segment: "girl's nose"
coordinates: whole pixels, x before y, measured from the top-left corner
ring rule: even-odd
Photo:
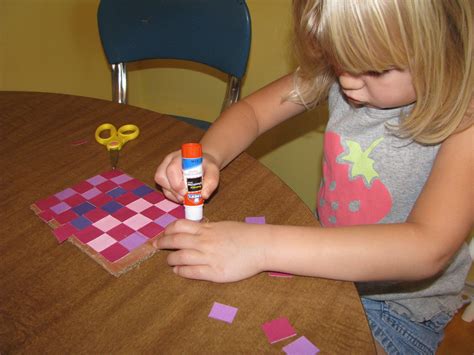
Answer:
[[[343,72],[339,74],[339,81],[342,88],[346,90],[355,90],[360,89],[365,85],[361,75],[353,75],[346,72]]]

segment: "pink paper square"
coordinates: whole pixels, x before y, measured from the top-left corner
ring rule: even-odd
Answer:
[[[104,256],[108,261],[113,262],[114,262],[120,259],[129,253],[128,249],[118,243],[116,243],[101,251],[100,254]]]
[[[103,232],[97,228],[91,225],[75,233],[76,238],[81,242],[85,244],[89,243],[92,240],[103,234]]]
[[[155,206],[161,209],[166,212],[168,212],[178,207],[179,205],[167,199],[165,199],[155,204]]]
[[[263,324],[262,328],[265,333],[267,337],[269,342],[272,344],[277,342],[291,337],[296,335],[295,331],[289,322],[287,318],[283,317],[276,319]]]
[[[87,218],[87,219],[94,223],[104,218],[108,215],[108,213],[100,209],[96,209],[98,208],[95,209],[90,211],[83,215]]]
[[[214,302],[213,306],[208,316],[208,317],[216,319],[221,320],[228,323],[232,323],[235,317],[238,310],[238,308],[237,308],[216,302]]]
[[[84,181],[72,187],[72,189],[80,193],[83,193],[93,188],[94,186],[88,182],[86,181]]]
[[[78,214],[74,212],[74,211],[70,209],[58,215],[54,218],[59,224],[64,224],[71,221],[79,216],[78,215]]]
[[[124,221],[123,223],[135,230],[137,230],[141,228],[152,221],[152,220],[147,217],[144,216],[139,214],[136,214],[136,215]]]
[[[111,179],[118,176],[122,175],[123,173],[122,171],[115,169],[116,170],[112,170],[99,174],[101,175],[105,178],[107,179]]]
[[[50,221],[56,216],[52,211],[48,210],[41,211],[38,215],[43,221],[48,222]]]
[[[136,213],[133,211],[125,207],[124,207],[113,213],[112,214],[113,217],[121,221],[122,222],[135,215]]]
[[[63,242],[73,235],[77,230],[75,227],[68,223],[61,226],[53,230],[53,232],[57,240],[61,243]]]
[[[159,202],[164,199],[165,199],[164,195],[158,192],[154,191],[142,197],[145,199],[145,200],[153,204],[155,204]]]
[[[110,181],[106,181],[96,186],[99,190],[105,193],[117,187],[118,186],[114,183]]]
[[[126,190],[131,191],[138,187],[143,185],[144,184],[140,181],[136,179],[133,179],[121,184],[121,187],[125,189]]]
[[[291,274],[279,272],[269,272],[268,275],[273,277],[286,278],[290,278],[294,276]]]
[[[55,205],[61,202],[58,198],[54,196],[50,196],[50,197],[40,200],[35,203],[37,207],[41,209],[42,210],[46,210],[46,209]]]
[[[150,223],[139,229],[139,232],[146,236],[146,237],[150,239],[156,236],[164,230],[165,229],[161,226],[153,222]]]
[[[90,199],[90,203],[97,207],[100,207],[111,201],[112,201],[112,197],[104,193],[101,194],[96,196]]]
[[[157,219],[157,218],[166,213],[164,211],[160,209],[155,206],[152,206],[142,211],[141,214],[153,220]]]
[[[93,223],[94,226],[98,228],[104,232],[106,232],[111,229],[120,224],[120,221],[117,219],[109,215],[102,219]]]
[[[90,247],[94,249],[95,251],[100,252],[105,249],[116,243],[116,240],[107,234],[105,233],[87,243]]]
[[[115,200],[124,206],[140,198],[134,194],[130,192],[128,192],[116,198]]]
[[[134,232],[134,230],[126,225],[121,223],[107,232],[108,234],[118,241],[119,241],[125,238]]]
[[[127,205],[126,207],[133,211],[138,212],[140,212],[152,206],[152,204],[141,198]]]
[[[64,200],[69,206],[74,207],[86,202],[86,199],[80,195],[78,194],[76,194]]]
[[[183,206],[179,205],[178,207],[168,212],[171,216],[172,215],[178,219],[184,219],[185,217],[185,211]]]

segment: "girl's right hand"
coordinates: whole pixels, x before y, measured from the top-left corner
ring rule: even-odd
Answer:
[[[157,169],[155,176],[155,182],[162,187],[164,195],[171,200],[180,203],[184,200],[184,196],[186,193],[186,187],[184,182],[182,170],[181,151],[179,150],[167,155]],[[217,163],[213,156],[203,153],[203,185],[202,196],[204,200],[208,199],[217,187],[219,182],[219,175],[220,171]]]

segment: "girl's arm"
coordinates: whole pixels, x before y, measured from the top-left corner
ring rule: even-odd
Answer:
[[[472,127],[450,137],[442,144],[429,178],[409,216],[406,223],[317,229],[311,228],[271,227],[273,236],[272,247],[265,248],[266,260],[265,268],[331,278],[358,281],[385,280],[411,280],[427,278],[434,275],[443,269],[465,240],[474,223],[473,154],[473,140],[474,128]],[[282,252],[286,248],[290,248],[288,252]],[[287,238],[288,233],[293,237]]]
[[[305,110],[304,106],[283,100],[293,88],[293,74],[289,74],[268,85],[234,104],[217,119],[205,134],[201,141],[204,152],[212,157],[221,169],[247,148],[257,137],[271,128]]]
[[[203,148],[203,161],[204,177],[202,195],[204,199],[208,198],[218,186],[220,169],[224,167],[251,144],[258,136],[279,123],[303,111],[304,107],[300,105],[283,100],[293,88],[293,75],[290,74],[270,84],[253,94],[234,104],[221,115],[205,134],[201,141]],[[181,161],[181,151],[176,151],[167,155],[159,166],[155,174],[155,182],[161,186],[166,197],[177,202],[181,202],[186,191],[182,176]]]
[[[472,226],[474,218],[473,203],[474,199],[473,182],[473,152],[472,139],[474,130],[472,126],[464,131],[453,135],[442,144],[429,178],[406,223],[335,228],[322,228],[268,225],[252,225],[234,222],[223,222],[202,224],[181,220],[169,226],[156,244],[159,249],[181,249],[168,255],[169,264],[175,266],[174,271],[184,277],[224,282],[240,280],[265,270],[281,271],[290,273],[353,281],[392,280],[412,280],[428,278],[443,269],[464,241]]]

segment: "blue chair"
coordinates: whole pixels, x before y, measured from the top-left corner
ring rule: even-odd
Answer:
[[[127,103],[127,63],[151,59],[175,59],[201,63],[219,70],[228,75],[228,85],[223,110],[239,99],[241,82],[246,70],[250,47],[251,35],[251,24],[248,8],[244,0],[101,0],[98,9],[98,22],[99,32],[105,54],[112,70],[112,100],[119,103]],[[206,130],[211,123],[195,119],[175,117]]]

